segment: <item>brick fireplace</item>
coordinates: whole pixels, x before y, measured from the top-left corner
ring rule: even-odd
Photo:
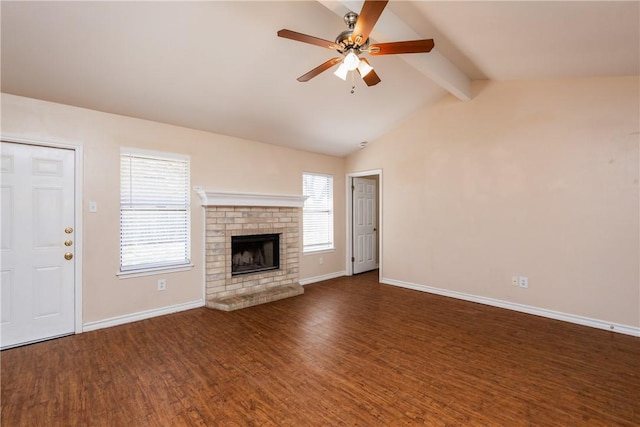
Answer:
[[[205,253],[206,307],[228,311],[252,306],[302,294],[304,290],[299,283],[299,261],[301,242],[299,220],[304,200],[304,196],[238,193],[227,193],[198,190],[205,212]],[[279,269],[262,271],[251,274],[232,275],[233,258],[231,241],[233,236],[253,236],[262,234],[279,236]]]

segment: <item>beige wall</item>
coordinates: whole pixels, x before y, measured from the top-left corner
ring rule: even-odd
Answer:
[[[319,264],[317,255],[301,257],[300,280],[344,271],[344,189],[344,159],[304,152],[210,133],[9,95],[2,93],[2,135],[78,145],[83,147],[83,313],[83,323],[98,322],[108,319],[200,300],[203,296],[203,211],[198,195],[192,192],[192,259],[195,266],[191,271],[136,278],[119,279],[116,275],[119,265],[119,153],[122,146],[186,154],[191,155],[191,184],[214,190],[282,194],[301,194],[303,170],[334,175],[336,216],[335,227],[336,251],[322,254],[323,264]],[[156,280],[161,277],[167,278],[167,291],[156,291]],[[88,213],[88,201],[98,201],[98,213]]]
[[[395,281],[432,287],[634,327],[640,326],[639,244],[639,81],[637,77],[569,80],[480,82],[474,83],[475,99],[466,103],[448,97],[410,117],[403,125],[347,158],[347,173],[383,168],[383,277]],[[521,289],[510,284],[512,275],[529,276],[529,289]]]

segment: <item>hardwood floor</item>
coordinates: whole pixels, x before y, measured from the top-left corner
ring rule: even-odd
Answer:
[[[632,337],[377,283],[377,272],[307,285],[305,295],[232,312],[223,312],[202,308],[8,350],[1,352],[1,424],[7,426],[408,426],[416,425],[450,426],[640,426],[640,339]]]

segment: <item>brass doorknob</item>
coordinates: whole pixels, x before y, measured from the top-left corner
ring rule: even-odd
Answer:
[[[65,228],[64,232],[67,234],[71,234],[73,232],[73,228],[69,227]]]
[[[65,246],[72,246],[73,242],[70,240],[66,240],[64,243]]]
[[[64,254],[64,258],[67,260],[71,260],[73,258],[73,254],[70,252],[68,252]]]

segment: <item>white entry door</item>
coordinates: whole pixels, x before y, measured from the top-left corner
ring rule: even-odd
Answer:
[[[353,228],[353,273],[356,274],[375,269],[376,265],[377,244],[376,233],[376,198],[377,194],[376,187],[376,182],[374,179],[353,177]]]
[[[75,329],[74,301],[75,297],[75,258],[74,188],[75,176],[74,151],[14,143],[2,142],[1,149],[1,298],[0,318],[1,330],[1,347],[5,348],[73,333]]]

